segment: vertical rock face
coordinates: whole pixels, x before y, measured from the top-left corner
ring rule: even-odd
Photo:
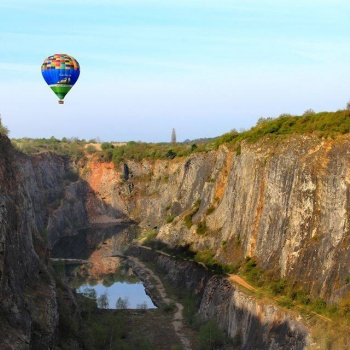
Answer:
[[[46,263],[48,258],[46,247],[37,229],[34,205],[25,186],[25,181],[16,162],[16,155],[7,138],[0,137],[0,271],[0,348],[5,349],[49,349],[53,347],[54,335],[58,322],[57,301],[54,281],[48,271]]]
[[[226,330],[231,338],[235,339],[236,347],[243,350],[254,349],[267,349],[271,350],[284,349],[304,349],[309,342],[309,337],[308,330],[300,322],[290,315],[278,309],[276,306],[257,301],[255,298],[250,297],[236,289],[228,280],[217,276],[211,278],[206,286],[203,298],[200,305],[199,313],[207,320],[212,319],[216,321],[221,328]]]
[[[22,154],[17,154],[18,169],[21,174],[25,187],[28,192],[32,200],[36,223],[38,228],[44,236],[47,236],[49,246],[51,247],[63,236],[76,234],[79,229],[86,228],[89,224],[87,213],[85,207],[86,196],[89,191],[87,184],[82,181],[78,181],[79,177],[77,171],[69,160],[52,153],[47,152],[28,157]]]
[[[275,350],[290,349],[303,350],[310,343],[308,330],[299,320],[274,306],[247,295],[238,290],[227,278],[216,276],[196,263],[185,261],[177,261],[170,258],[145,249],[133,247],[128,252],[134,255],[140,257],[144,260],[152,261],[171,283],[182,291],[196,294],[199,307],[199,313],[204,320],[215,320],[221,329],[225,330],[234,341],[234,349],[247,350],[255,349],[264,350]]]
[[[254,144],[242,143],[239,154],[222,146],[218,151],[194,154],[186,158],[163,161],[126,161],[129,175],[126,181],[123,168],[116,172],[110,165],[102,167],[93,162],[87,163],[88,175],[85,180],[109,205],[108,210],[104,209],[102,204],[98,205],[101,214],[115,208],[121,213],[141,222],[144,227],[160,227],[158,238],[170,245],[188,245],[197,250],[210,249],[216,254],[216,258],[228,264],[234,264],[245,256],[255,257],[264,269],[274,270],[277,275],[288,278],[292,282],[308,290],[315,296],[320,296],[328,300],[335,300],[350,291],[350,284],[346,282],[350,273],[350,245],[349,224],[350,172],[349,135],[335,140],[325,140],[310,136],[291,136],[274,140],[265,139]],[[198,234],[198,224],[206,229]],[[185,219],[189,214],[190,218],[185,225]],[[98,172],[93,171],[97,165]]]
[[[254,144],[242,143],[239,153],[224,146],[218,150],[205,153],[195,153],[188,157],[163,160],[126,161],[117,171],[111,164],[97,162],[92,159],[80,165],[79,173],[75,173],[73,165],[63,158],[49,153],[28,157],[14,152],[6,138],[0,137],[0,288],[1,328],[2,344],[13,344],[17,350],[32,344],[44,344],[50,348],[57,323],[57,309],[54,283],[47,270],[45,261],[48,256],[42,235],[51,248],[62,236],[73,235],[93,222],[113,222],[125,217],[133,219],[143,227],[159,229],[157,238],[170,246],[187,245],[196,250],[211,250],[220,261],[233,265],[246,256],[254,257],[262,268],[273,271],[278,276],[286,277],[293,283],[329,301],[336,300],[350,291],[350,230],[349,225],[350,199],[350,140],[348,135],[336,140],[324,140],[309,136],[291,136],[272,140],[265,139]],[[208,301],[203,313],[215,317],[214,306]],[[230,298],[226,302],[236,305],[240,300]]]

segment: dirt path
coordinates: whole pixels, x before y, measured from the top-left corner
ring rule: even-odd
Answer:
[[[249,284],[243,279],[239,276],[238,275],[230,274],[229,276],[229,280],[237,283],[251,291],[255,292],[256,290],[256,288],[255,288]]]
[[[183,309],[183,305],[179,303],[175,303],[177,310],[173,318],[172,324],[174,328],[175,332],[179,338],[182,344],[184,350],[191,350],[191,343],[183,333],[182,331],[183,327],[183,315],[182,313]],[[150,275],[156,282],[156,286],[157,290],[164,302],[168,304],[173,302],[167,295],[164,287],[160,279],[156,274],[137,258],[128,255],[128,259],[132,261],[132,262],[140,267]]]
[[[245,281],[244,279],[237,275],[232,274],[230,275],[229,276],[229,280],[234,282],[254,292],[255,292],[258,290],[252,286]],[[331,322],[333,321],[331,319],[327,317],[310,310],[308,312],[326,321]],[[271,298],[275,301],[281,301],[281,299],[277,297],[276,297]],[[302,307],[298,305],[295,304],[294,306],[299,309],[302,309]]]

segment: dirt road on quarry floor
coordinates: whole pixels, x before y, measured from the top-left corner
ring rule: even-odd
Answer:
[[[174,315],[172,322],[175,332],[180,340],[184,350],[192,350],[191,344],[188,338],[183,334],[182,330],[184,326],[183,321],[183,316],[182,312],[183,310],[183,305],[177,302],[175,303],[177,310]],[[140,267],[150,275],[156,282],[155,288],[156,288],[159,294],[165,303],[169,304],[173,302],[167,295],[163,284],[158,276],[142,262],[138,259],[136,257],[128,256],[128,259],[132,261],[132,262]]]

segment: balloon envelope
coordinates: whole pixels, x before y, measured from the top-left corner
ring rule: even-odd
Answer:
[[[53,91],[60,99],[59,103],[63,103],[63,100],[65,96],[70,90],[79,78],[80,71],[80,67],[78,61],[72,57],[66,54],[54,54],[45,59],[41,67],[42,74],[44,79]]]

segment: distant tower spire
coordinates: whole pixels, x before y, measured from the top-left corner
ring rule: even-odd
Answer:
[[[171,138],[171,142],[172,144],[176,144],[176,132],[174,128],[172,130]]]

